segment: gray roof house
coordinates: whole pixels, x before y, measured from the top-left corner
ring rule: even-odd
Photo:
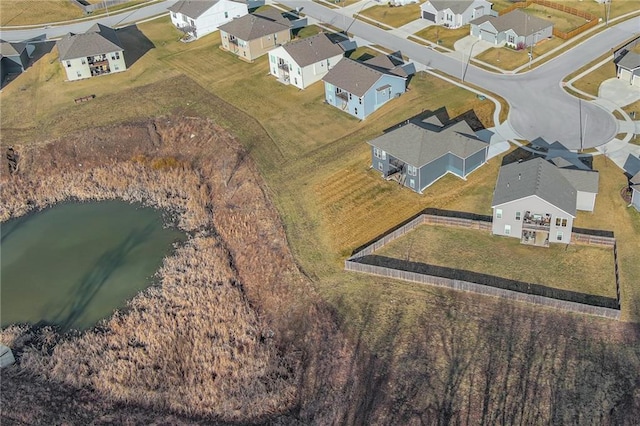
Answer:
[[[310,85],[321,80],[328,72],[344,56],[344,51],[340,45],[332,42],[326,34],[321,33],[299,40],[293,41],[269,51],[269,57],[270,73],[283,83],[293,85],[303,90]]]
[[[59,54],[59,59],[67,75],[67,79],[71,81],[101,75],[125,71],[126,65],[124,58],[124,50],[114,29],[97,23],[84,33],[80,34],[69,33],[60,39],[56,44]]]
[[[617,74],[617,78],[628,82],[633,86],[640,87],[640,54],[633,52],[628,52],[616,61]]]
[[[355,61],[348,58],[342,58],[323,78],[325,85],[325,102],[346,112],[360,119],[364,119],[390,100],[406,92],[407,76],[414,71],[414,64],[408,64],[396,65],[383,59],[376,59],[377,57],[364,62]],[[383,64],[392,64],[390,68],[386,68]]]
[[[268,9],[257,13],[243,16],[220,26],[219,28],[221,36],[222,48],[233,53],[246,60],[251,61],[265,54],[270,50],[290,41],[292,24],[288,19],[284,18],[280,12],[275,9]]]
[[[548,246],[550,242],[570,244],[572,226],[578,210],[593,211],[595,196],[598,191],[598,172],[573,169],[562,169],[541,158],[535,158],[527,161],[512,163],[501,167],[494,192],[492,204],[493,213],[492,234],[519,238],[523,244],[542,246]]]
[[[552,37],[553,33],[553,22],[542,19],[528,14],[518,9],[517,9],[503,15],[497,16],[485,16],[475,19],[470,22],[470,35],[497,45],[504,43],[513,48],[522,48],[531,46],[546,38]]]
[[[464,120],[448,126],[442,126],[432,115],[430,123],[422,122],[418,123],[410,122],[394,129],[368,142],[371,147],[372,168],[381,172],[383,178],[395,181],[419,193],[449,172],[464,179],[473,171],[485,163],[487,159],[488,144],[478,139],[473,131]]]
[[[18,74],[22,73],[29,63],[31,53],[33,53],[34,47],[26,43],[11,43],[0,39],[0,84],[4,83],[6,77],[10,74]]]
[[[630,179],[630,188],[632,192],[631,203],[640,213],[640,172],[639,172]]]
[[[466,25],[472,20],[481,16],[489,15],[494,13],[491,9],[493,4],[488,1],[484,0],[428,0],[421,5],[421,18],[422,18],[437,25],[441,25],[450,28],[457,28]]]
[[[233,0],[180,0],[168,8],[172,23],[179,29],[183,31],[190,36],[190,39],[197,39],[201,37],[217,30],[219,26],[230,21],[235,18],[243,16],[248,14],[248,7],[245,1]]]

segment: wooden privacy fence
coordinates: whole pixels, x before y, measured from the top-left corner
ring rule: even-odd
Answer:
[[[348,259],[345,263],[345,270],[386,277],[451,289],[470,292],[513,300],[542,305],[558,309],[604,317],[619,320],[621,310],[555,299],[543,296],[524,293],[463,281],[433,276],[373,265],[359,263]]]
[[[531,294],[499,287],[411,271],[403,269],[375,265],[361,262],[367,256],[371,256],[376,251],[398,238],[408,233],[418,226],[427,224],[472,229],[488,232],[492,230],[491,218],[483,217],[476,219],[455,216],[469,216],[468,213],[443,211],[438,214],[420,214],[408,222],[379,238],[355,252],[345,262],[345,270],[364,273],[443,287],[452,289],[472,292],[548,306],[554,308],[609,318],[618,320],[620,316],[620,287],[617,256],[617,248],[616,241],[612,233],[608,231],[596,231],[584,229],[574,229],[572,233],[572,243],[577,244],[597,245],[609,247],[613,250],[616,288],[616,299],[607,301],[600,306],[591,304],[559,299],[538,294]],[[500,277],[490,277],[500,281]],[[615,304],[618,308],[611,308]],[[574,300],[585,300],[580,298]],[[457,270],[462,273],[466,272]]]
[[[554,27],[551,33],[557,37],[566,40],[571,38],[597,25],[600,19],[598,16],[566,5],[545,0],[526,0],[528,1],[518,2],[511,6],[500,11],[498,15],[503,15],[519,8],[525,8],[531,5],[532,3],[547,7],[580,17],[581,17],[588,21],[584,24],[568,32],[565,32],[558,30]]]

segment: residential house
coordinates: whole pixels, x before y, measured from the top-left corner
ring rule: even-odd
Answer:
[[[172,23],[179,29],[196,39],[218,30],[219,26],[228,22],[234,19],[248,14],[248,7],[245,1],[238,0],[180,0],[168,8]]]
[[[19,74],[23,72],[28,65],[31,55],[35,49],[33,45],[26,43],[11,43],[0,39],[0,84],[4,83],[6,77],[10,74]]]
[[[640,211],[640,171],[630,179],[630,188],[632,192],[631,203],[636,209],[636,210]]]
[[[242,17],[235,19],[219,27],[221,35],[222,48],[233,53],[246,60],[251,61],[265,54],[272,49],[290,41],[291,39],[291,24],[289,20],[283,17],[281,13],[274,9],[268,9],[259,13],[246,15]]]
[[[478,139],[473,131],[464,120],[448,126],[443,126],[438,122],[434,122],[435,117],[431,117],[429,122],[408,122],[368,142],[371,146],[372,167],[379,171],[386,180],[397,180],[401,184],[419,193],[449,172],[463,179],[487,161],[488,144]]]
[[[328,72],[344,55],[344,51],[340,45],[333,43],[326,34],[322,33],[310,37],[288,43],[269,51],[270,72],[284,84],[291,84],[303,90],[310,85],[321,80]]]
[[[323,79],[325,86],[325,101],[329,104],[338,108],[360,119],[364,119],[383,105],[392,99],[399,96],[405,92],[409,75],[415,71],[413,64],[396,64],[399,60],[389,57],[376,57],[364,62],[355,61],[348,58],[343,58],[327,73]]]
[[[457,28],[467,24],[472,20],[484,16],[492,14],[492,3],[485,0],[428,0],[421,5],[421,17],[426,20],[449,28]]]
[[[388,4],[392,6],[402,6],[414,3],[419,3],[419,0],[389,0]]]
[[[525,48],[535,44],[544,39],[552,37],[553,27],[553,22],[530,15],[518,9],[517,9],[503,15],[497,16],[485,16],[475,19],[470,22],[470,34],[478,39],[497,44],[505,43],[509,46],[516,49]]]
[[[512,163],[501,167],[494,192],[492,204],[493,214],[493,234],[519,238],[523,244],[542,246],[548,246],[550,242],[570,244],[573,223],[577,210],[593,211],[593,201],[598,191],[598,173],[594,171],[571,169],[562,169],[541,158],[535,158],[527,161]]]
[[[617,73],[617,78],[628,82],[630,85],[640,87],[640,54],[633,52],[628,52],[621,57],[616,61]]]
[[[115,30],[111,28],[98,23],[93,25],[88,31],[82,34],[69,33],[56,43],[59,54],[59,60],[65,70],[68,80],[72,81],[110,73],[121,72],[127,70],[124,55],[124,50],[118,38]]]

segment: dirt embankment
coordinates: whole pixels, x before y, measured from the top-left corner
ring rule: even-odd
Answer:
[[[87,419],[153,421],[171,412],[175,422],[200,419],[227,422],[260,422],[274,419],[331,421],[339,414],[328,390],[341,388],[345,384],[344,363],[348,350],[330,315],[297,267],[290,253],[278,215],[251,160],[233,137],[209,120],[167,116],[156,120],[96,129],[39,145],[14,147],[19,161],[12,174],[4,164],[0,189],[0,219],[5,220],[67,200],[121,199],[141,202],[174,212],[178,225],[193,237],[167,259],[158,274],[158,284],[135,297],[125,312],[119,312],[94,329],[78,335],[59,336],[53,328],[8,327],[0,337],[19,354],[19,365],[2,372],[2,418],[25,423],[84,423]]]

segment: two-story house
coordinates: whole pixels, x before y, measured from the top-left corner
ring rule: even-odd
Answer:
[[[125,71],[127,69],[124,57],[124,50],[114,29],[97,23],[84,33],[80,34],[69,33],[56,42],[59,54],[59,60],[66,73],[68,81],[77,80],[107,74]]]
[[[340,45],[333,43],[326,34],[322,33],[310,37],[288,43],[274,49],[269,52],[270,73],[276,77],[284,84],[290,84],[302,89],[322,79],[329,71],[343,56],[344,52]]]
[[[551,243],[570,243],[573,223],[577,210],[593,211],[598,187],[598,173],[594,171],[559,168],[542,158],[535,158],[527,161],[512,163],[501,167],[494,192],[492,204],[493,214],[493,234],[519,238],[523,244],[547,246]]]
[[[248,8],[246,2],[239,0],[180,0],[168,8],[172,23],[179,29],[190,35],[193,39],[197,39],[210,33],[218,30],[219,26],[228,22],[234,19],[248,14]]]
[[[6,77],[11,74],[19,74],[23,72],[29,63],[31,55],[35,49],[32,44],[24,43],[11,43],[0,39],[0,84],[4,83]]]
[[[480,140],[464,120],[444,127],[433,115],[428,122],[409,122],[399,126],[368,142],[371,147],[372,167],[380,172],[385,179],[394,180],[418,193],[419,193],[449,172],[463,179],[487,161],[488,144]]]
[[[249,14],[231,21],[219,27],[223,49],[231,52],[248,61],[252,61],[265,54],[269,51],[291,40],[291,23],[288,19],[284,18],[280,12],[274,9],[267,9],[254,14]]]
[[[362,120],[392,99],[398,97],[406,91],[407,80],[408,74],[414,71],[413,64],[396,65],[392,59],[375,57],[365,62],[355,61],[348,58],[343,58],[327,73],[323,79],[325,86],[325,100],[328,104],[338,108]],[[389,63],[392,68],[383,67],[380,63]]]
[[[492,14],[492,3],[485,0],[428,0],[421,5],[421,17],[424,19],[437,25],[441,25],[450,28],[458,28],[467,24],[472,20],[483,16]]]

